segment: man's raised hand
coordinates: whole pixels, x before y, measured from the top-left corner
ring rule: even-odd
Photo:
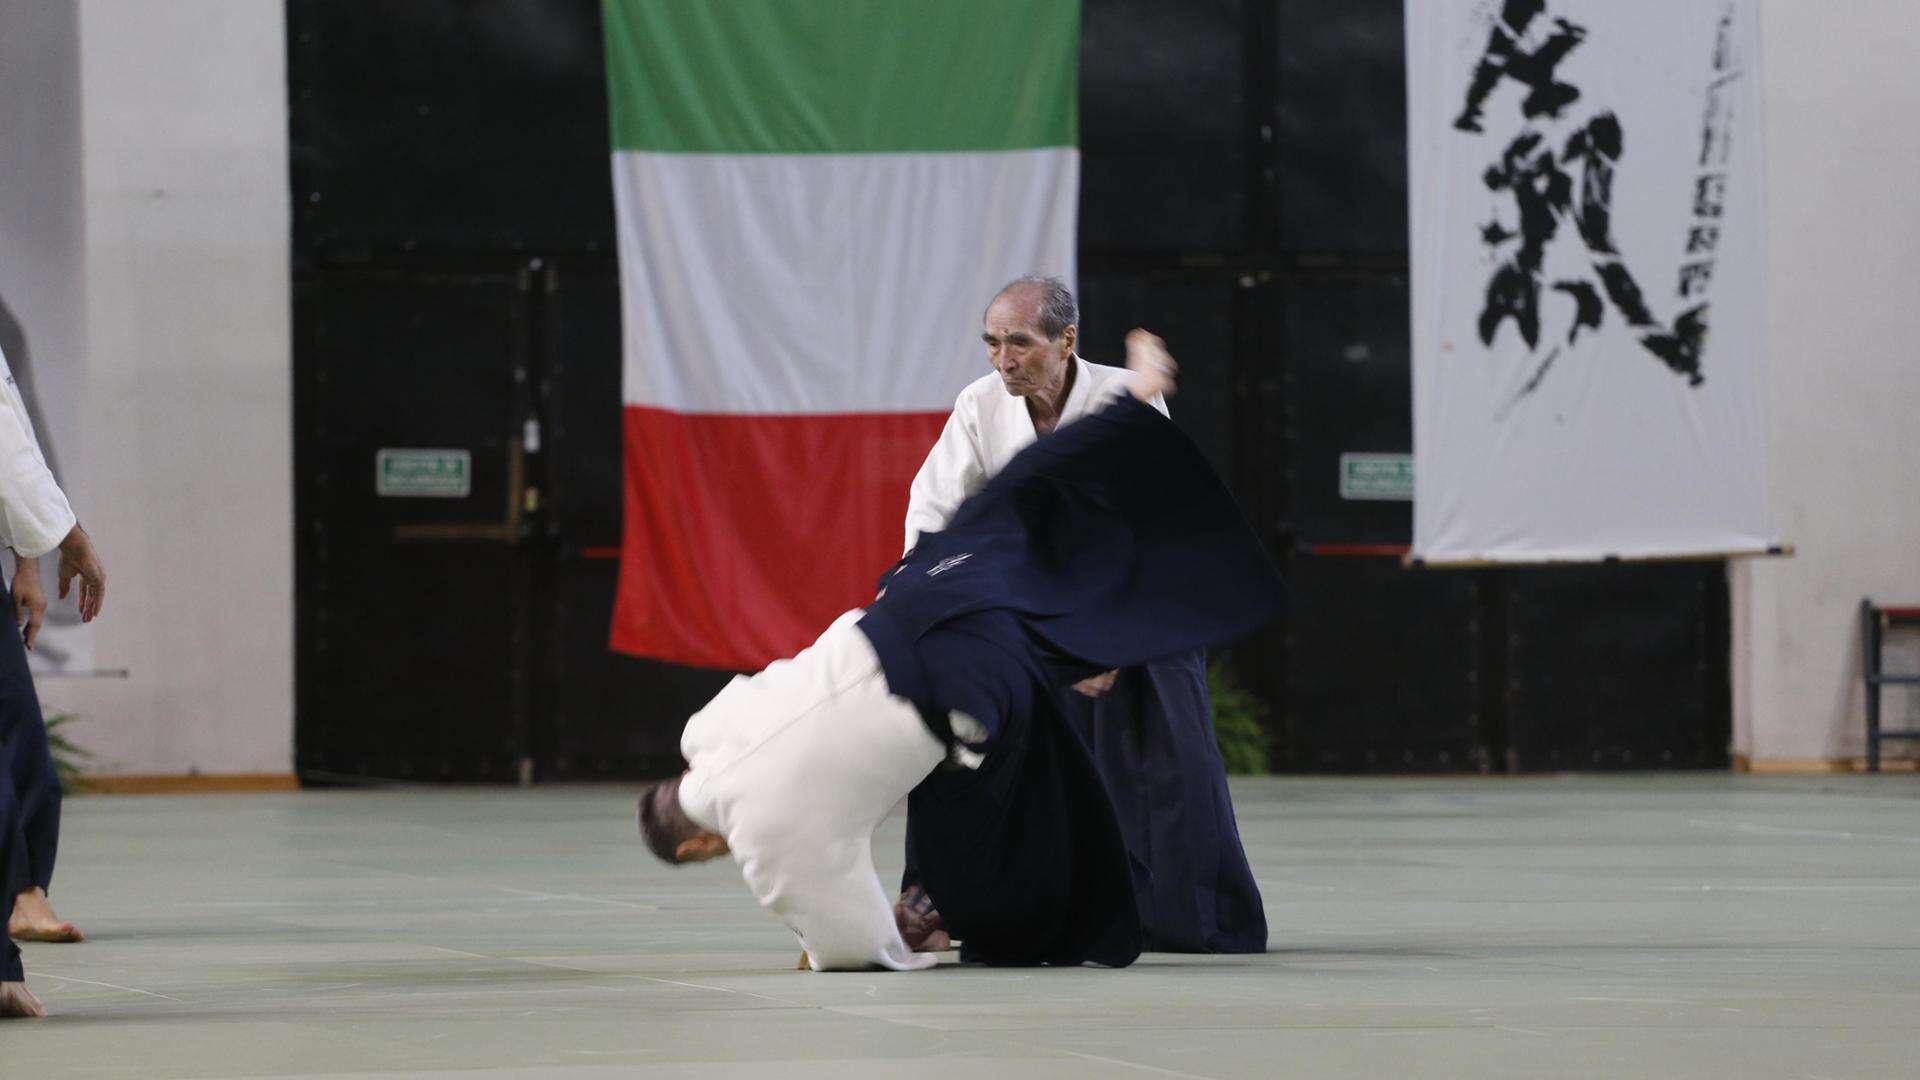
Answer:
[[[1163,339],[1143,329],[1136,328],[1128,333],[1125,339],[1127,357],[1126,368],[1133,376],[1128,381],[1128,388],[1140,401],[1149,401],[1156,395],[1171,397],[1176,391],[1177,364],[1168,351]]]

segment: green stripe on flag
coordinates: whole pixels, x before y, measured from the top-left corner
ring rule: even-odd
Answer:
[[[1013,150],[1077,144],[1078,0],[603,0],[613,149],[682,153],[849,153]]]

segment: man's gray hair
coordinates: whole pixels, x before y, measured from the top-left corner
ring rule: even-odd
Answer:
[[[1033,274],[1029,274],[1011,281],[995,294],[994,301],[1016,290],[1031,289],[1039,291],[1041,295],[1038,320],[1040,329],[1049,340],[1057,339],[1067,326],[1077,325],[1078,317],[1077,303],[1071,290],[1058,278]]]

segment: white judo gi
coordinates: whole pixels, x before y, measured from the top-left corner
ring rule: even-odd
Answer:
[[[856,626],[860,609],[843,614],[807,649],[752,676],[738,676],[688,722],[680,745],[690,768],[679,789],[680,806],[693,821],[725,837],[754,897],[796,932],[815,971],[881,968],[911,970],[934,966],[935,956],[911,952],[902,939],[872,861],[871,838],[880,821],[946,757],[946,750],[908,702],[891,694],[870,640]]]
[[[1007,392],[999,372],[991,372],[967,386],[958,397],[946,426],[911,484],[903,550],[911,551],[921,534],[945,529],[958,507],[1038,437],[1025,400]],[[1130,375],[1124,368],[1094,364],[1074,355],[1075,377],[1061,410],[1059,427],[1071,424],[1124,392]],[[1169,413],[1164,398],[1156,394],[1149,403],[1165,416]]]
[[[72,530],[77,520],[66,497],[51,474],[34,433],[28,410],[19,392],[4,353],[0,352],[0,411],[0,544],[9,547],[22,557],[37,557],[54,549]]]

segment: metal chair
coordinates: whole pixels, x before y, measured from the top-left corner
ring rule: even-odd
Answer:
[[[1881,687],[1889,685],[1920,685],[1920,674],[1886,675],[1882,668],[1882,648],[1886,631],[1894,626],[1907,625],[1920,626],[1920,607],[1877,607],[1870,598],[1863,598],[1861,610],[1863,628],[1864,678],[1866,701],[1866,732],[1867,772],[1879,772],[1881,740],[1920,738],[1920,731],[1885,731],[1881,729],[1880,699]]]

